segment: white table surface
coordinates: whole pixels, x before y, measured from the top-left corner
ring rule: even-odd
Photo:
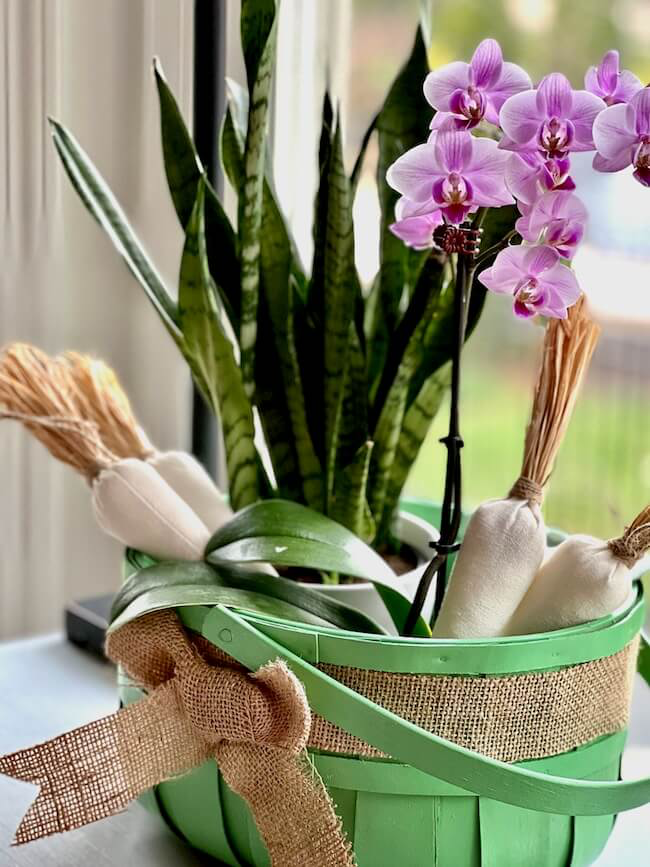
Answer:
[[[0,755],[24,748],[115,711],[117,704],[114,669],[107,663],[69,644],[59,634],[0,645]],[[150,815],[138,804],[133,804],[126,812],[81,829],[19,847],[10,847],[15,828],[36,795],[35,787],[0,775],[0,867],[167,867],[190,867],[217,864],[214,860],[190,849],[173,835],[160,820]],[[597,867],[639,867],[650,864],[650,804],[643,808],[620,815],[605,851],[597,862]],[[630,734],[623,766],[624,778],[650,776],[650,690],[639,681],[636,690]]]

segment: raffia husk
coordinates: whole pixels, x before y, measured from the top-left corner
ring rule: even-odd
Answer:
[[[607,543],[609,548],[615,556],[631,568],[650,548],[650,505],[644,508],[624,531],[621,536],[611,540]]]
[[[104,469],[122,458],[134,457],[143,459],[152,453],[151,445],[137,423],[128,400],[113,371],[104,363],[88,356],[70,352],[58,357],[51,357],[34,346],[22,343],[14,343],[7,347],[0,358],[0,417],[20,421],[58,459],[74,468],[91,481]]]
[[[531,418],[526,432],[523,463],[520,477],[512,487],[510,494],[514,498],[542,501],[544,489],[551,475],[556,457],[571,417],[579,389],[596,345],[601,330],[588,315],[584,294],[569,310],[566,319],[551,319],[546,328],[541,366],[536,383]]]

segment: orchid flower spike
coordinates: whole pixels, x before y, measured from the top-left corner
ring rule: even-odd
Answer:
[[[484,138],[474,138],[469,132],[447,130],[439,132],[427,143],[414,147],[396,160],[387,172],[387,182],[415,205],[422,205],[429,213],[438,210],[446,222],[457,225],[463,222],[469,214],[479,207],[496,207],[512,203],[513,199],[505,186],[504,174],[507,155],[499,151],[495,142]]]
[[[444,124],[445,128],[450,120],[457,128],[466,129],[474,127],[484,118],[494,124],[498,123],[499,110],[508,97],[532,87],[530,77],[522,68],[513,63],[504,62],[500,45],[495,39],[485,39],[478,45],[469,64],[464,62],[453,62],[429,73],[424,83],[424,93],[427,100],[438,112],[432,123],[432,128],[437,128]]]
[[[514,95],[505,102],[500,112],[500,124],[505,134],[499,144],[500,148],[517,151],[537,150],[547,159],[564,159],[572,151],[589,151],[595,148],[592,131],[595,118],[605,107],[604,101],[599,97],[585,90],[573,90],[567,78],[560,73],[551,73],[544,78],[537,89]]]
[[[514,299],[514,311],[517,316],[527,318],[537,315],[564,319],[567,315],[567,309],[577,301],[581,293],[573,270],[561,263],[559,252],[550,245],[537,246],[511,246],[500,252],[491,268],[486,269],[478,275],[479,281],[494,293],[512,295]]]
[[[603,99],[607,106],[629,102],[636,92],[640,90],[643,86],[638,77],[628,70],[620,70],[619,61],[619,53],[615,50],[609,50],[603,57],[599,65],[590,67],[585,74],[585,89]]]
[[[630,165],[634,165],[634,178],[645,186],[650,186],[650,87],[644,87],[633,96],[628,104],[618,104],[607,108],[598,115],[594,124],[594,139],[598,153],[594,157],[593,168],[601,172],[616,172]]]

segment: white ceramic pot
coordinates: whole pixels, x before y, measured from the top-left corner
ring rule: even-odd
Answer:
[[[428,544],[439,538],[438,530],[421,518],[405,512],[398,512],[393,524],[393,532],[397,539],[411,547],[418,557],[418,565],[401,576],[402,592],[409,600],[413,599],[421,577],[434,552]],[[321,586],[317,589],[343,603],[362,611],[393,634],[397,634],[385,605],[371,582],[356,583]],[[423,616],[428,622],[432,611],[436,582],[432,582],[423,609]]]

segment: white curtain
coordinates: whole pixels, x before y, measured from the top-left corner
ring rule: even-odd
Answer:
[[[0,346],[14,340],[30,341],[52,353],[71,348],[101,356],[116,369],[140,419],[156,446],[188,447],[190,387],[185,366],[142,293],[100,229],[88,215],[64,175],[48,133],[47,114],[57,117],[72,131],[108,181],[171,289],[175,288],[182,238],[166,189],[160,146],[157,102],[150,61],[157,54],[187,121],[191,122],[193,0],[0,0]],[[115,590],[120,580],[120,546],[99,532],[91,515],[87,488],[71,470],[60,466],[14,422],[0,422],[0,640],[58,627],[66,600]],[[350,0],[282,0],[273,124],[274,168],[281,202],[294,227],[305,259],[309,259],[313,192],[316,181],[316,148],[326,67],[335,90],[343,90]],[[227,75],[245,83],[239,47],[239,2],[227,0]]]

